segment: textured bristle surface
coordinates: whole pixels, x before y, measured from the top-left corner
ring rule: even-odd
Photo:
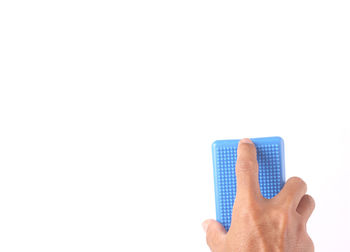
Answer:
[[[237,156],[237,150],[238,140],[224,140],[215,142],[213,149],[216,199],[217,220],[223,224],[226,230],[229,230],[231,222],[232,209],[236,193],[236,184],[235,167]],[[260,138],[255,141],[252,139],[256,146],[257,150],[257,158],[259,166],[259,180],[261,193],[265,198],[269,199],[275,196],[282,189],[284,182],[284,156],[283,143],[280,138]]]

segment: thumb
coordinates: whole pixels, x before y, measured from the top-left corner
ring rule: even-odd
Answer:
[[[210,219],[203,222],[202,225],[203,228],[206,233],[206,237],[207,243],[211,250],[214,251],[218,249],[219,247],[223,245],[223,242],[226,235],[226,231],[224,227],[219,222]]]

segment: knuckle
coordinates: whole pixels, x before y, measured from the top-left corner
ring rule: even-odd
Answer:
[[[311,195],[306,194],[304,197],[306,197],[309,204],[314,210],[315,207],[315,201]]]
[[[246,214],[248,216],[255,216],[255,213],[259,211],[260,209],[259,205],[251,198],[247,197],[245,201],[244,202],[244,208],[242,208],[242,212]]]
[[[309,201],[313,204],[315,204],[315,200],[314,199],[311,195],[307,194],[304,196],[307,197]]]
[[[290,218],[290,211],[288,211],[285,207],[281,206],[280,207],[275,209],[271,211],[272,216],[274,225],[280,230],[282,230],[286,228],[289,222]]]
[[[278,207],[271,211],[272,215],[275,216],[276,219],[282,219],[284,220],[289,218],[289,211],[281,205],[281,206]]]
[[[216,231],[215,233],[213,230],[208,230],[207,236],[206,237],[206,241],[210,248],[214,247],[219,244],[219,236]]]
[[[238,211],[240,212],[239,214],[242,219],[245,223],[249,223],[253,224],[260,223],[258,222],[262,220],[261,215],[265,213],[264,212],[263,207],[262,207],[258,204],[252,201],[246,201],[244,204],[244,206],[241,206]]]
[[[297,177],[292,177],[288,180],[289,184],[291,184],[297,187],[302,188],[306,190],[307,189],[307,185],[301,178]]]
[[[294,195],[290,194],[288,195],[287,195],[281,204],[281,207],[284,209],[290,209],[293,205],[294,199],[295,201]]]
[[[253,160],[238,160],[237,163],[236,168],[241,171],[248,171],[252,169],[256,166],[256,162]]]
[[[301,234],[306,232],[306,227],[304,223],[302,222],[298,222],[296,226],[297,231],[300,235]]]

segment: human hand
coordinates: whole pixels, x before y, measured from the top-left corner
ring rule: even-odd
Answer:
[[[261,195],[258,177],[258,167],[256,149],[254,143],[249,139],[242,139],[238,145],[236,169],[236,198],[233,206],[231,226],[228,233],[220,223],[214,220],[206,220],[202,225],[205,231],[208,245],[213,252],[264,251],[272,252],[277,251],[297,251],[304,252],[314,251],[314,246],[312,241],[306,231],[306,224],[315,207],[315,203],[313,199],[310,195],[305,194],[307,189],[306,183],[298,177],[293,177],[288,180],[279,194],[271,199],[266,199]]]

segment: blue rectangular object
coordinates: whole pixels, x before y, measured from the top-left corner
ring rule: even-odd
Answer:
[[[240,140],[218,140],[213,143],[212,147],[214,175],[216,210],[216,219],[224,226],[226,230],[230,230],[232,210],[236,194],[236,184],[235,167],[237,156],[237,148]],[[263,196],[268,199],[274,197],[283,187],[285,180],[284,149],[284,143],[282,138],[278,137],[269,137],[265,138],[251,138],[257,149],[257,158],[259,166],[259,177],[260,189]]]

